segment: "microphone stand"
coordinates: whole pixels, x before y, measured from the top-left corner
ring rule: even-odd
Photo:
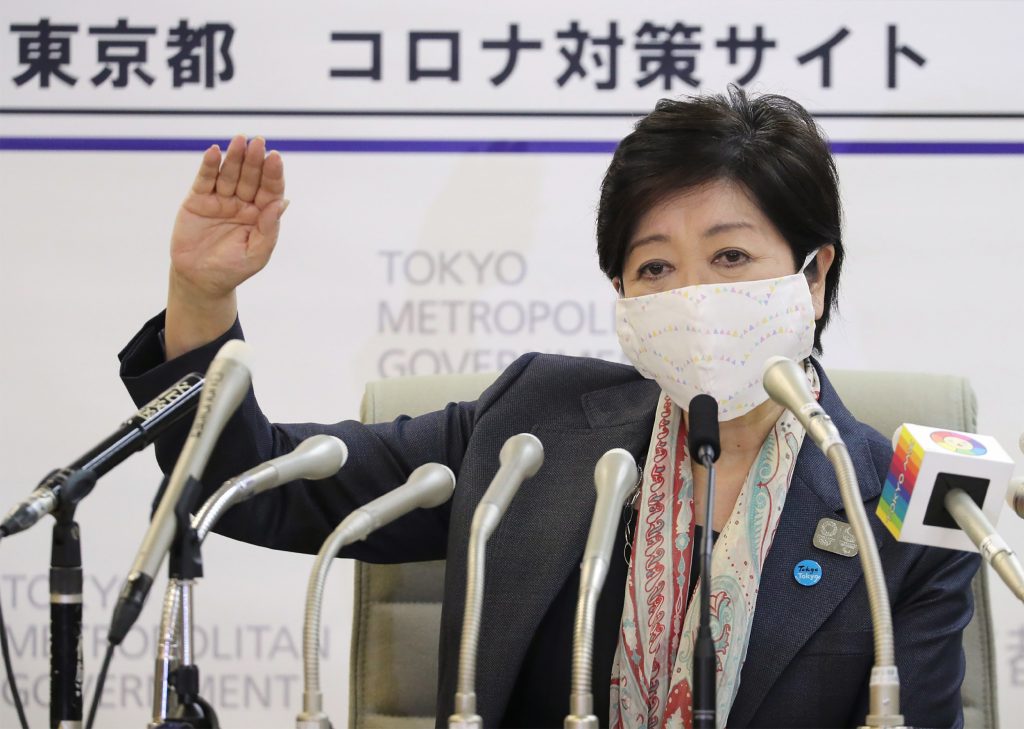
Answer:
[[[592,674],[596,607],[608,573],[616,528],[621,518],[622,508],[631,487],[639,487],[641,477],[632,454],[619,447],[608,451],[599,459],[594,472],[595,489],[597,497],[581,565],[580,583],[574,628],[572,662],[572,679],[570,699],[570,713],[564,718],[563,729],[598,729],[599,722],[593,711]]]
[[[192,607],[192,588],[196,578],[202,577],[201,538],[189,515],[200,492],[201,483],[191,476],[175,508],[177,528],[169,553],[169,583],[162,612],[159,643],[154,682],[153,717],[147,729],[219,729],[219,721],[213,707],[199,695],[199,669],[192,661],[193,614]]]
[[[804,373],[796,363],[784,357],[772,357],[764,365],[763,386],[772,399],[795,415],[817,447],[823,452],[833,467],[838,483],[843,505],[857,544],[870,606],[874,638],[875,660],[869,678],[869,711],[863,727],[904,727],[904,718],[900,711],[900,684],[895,658],[895,643],[891,609],[888,592],[878,550],[862,500],[854,464],[837,428],[811,392]]]
[[[83,714],[82,676],[83,672],[82,635],[83,581],[80,528],[73,518],[78,502],[86,496],[96,484],[97,476],[90,470],[73,470],[63,469],[52,472],[42,483],[60,487],[61,503],[53,512],[56,522],[52,530],[49,578],[50,598],[50,729],[81,729]]]
[[[693,729],[715,729],[717,709],[716,702],[716,653],[710,623],[711,556],[713,547],[713,527],[715,470],[713,449],[707,445],[699,447],[698,459],[707,470],[707,482],[704,527],[699,552],[701,568],[701,586],[699,598],[699,625],[695,645],[693,663]]]
[[[448,729],[483,729],[483,719],[477,712],[475,686],[479,641],[482,619],[485,573],[486,542],[495,531],[510,503],[525,479],[534,476],[543,462],[543,447],[540,441],[531,434],[522,433],[508,438],[499,453],[500,467],[475,509],[469,535],[463,628],[460,643],[457,684],[453,712],[448,721]]]
[[[320,639],[323,594],[328,572],[333,561],[343,547],[366,538],[377,529],[403,516],[416,508],[436,508],[451,499],[455,486],[455,476],[448,467],[435,463],[421,465],[411,473],[406,483],[379,497],[352,512],[337,526],[323,543],[318,553],[308,582],[303,625],[303,687],[302,710],[296,717],[296,729],[331,729],[331,723],[323,708],[319,669]]]

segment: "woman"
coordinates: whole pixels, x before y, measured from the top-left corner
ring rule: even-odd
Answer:
[[[604,725],[625,726],[690,726],[690,668],[696,612],[688,603],[699,578],[691,565],[702,522],[706,475],[685,453],[686,407],[693,394],[707,391],[719,401],[722,444],[712,528],[718,536],[712,562],[719,724],[733,726],[846,726],[864,722],[872,651],[870,614],[859,561],[812,548],[811,539],[820,518],[845,519],[833,469],[791,416],[769,400],[758,384],[762,362],[775,353],[804,361],[808,380],[850,449],[868,511],[873,512],[892,453],[887,441],[846,412],[812,353],[835,303],[843,255],[837,178],[830,153],[811,117],[796,103],[776,95],[751,99],[734,89],[729,96],[661,102],[618,147],[603,183],[597,230],[599,262],[618,293],[617,329],[624,350],[637,369],[603,361],[534,354],[517,360],[475,403],[451,404],[442,411],[385,425],[271,425],[251,394],[227,429],[205,479],[209,490],[234,473],[284,452],[312,433],[331,432],[346,440],[353,457],[330,483],[294,483],[236,509],[221,522],[224,534],[274,548],[313,552],[346,513],[400,483],[420,463],[439,460],[455,470],[459,484],[451,504],[405,517],[345,554],[374,562],[447,558],[438,689],[439,726],[452,711],[466,574],[465,553],[472,514],[495,469],[501,443],[515,432],[533,431],[545,445],[545,466],[518,494],[489,545],[477,697],[486,726],[561,726],[569,692],[570,640],[580,558],[593,505],[592,468],[599,456],[611,447],[624,447],[646,466],[617,548],[631,556],[613,563],[598,606],[594,667],[595,711]],[[149,322],[122,353],[122,375],[136,402],[145,401],[185,372],[203,369],[224,340],[240,336],[234,289],[268,262],[285,208],[282,161],[275,152],[265,157],[263,141],[235,138],[222,162],[218,148],[208,150],[175,224],[167,311]],[[872,518],[893,606],[903,712],[909,725],[949,726],[961,723],[962,630],[971,617],[970,581],[978,564],[977,556],[898,543]],[[822,566],[823,580],[808,588],[794,581],[794,565],[811,555]],[[184,432],[161,441],[157,457],[170,471]]]

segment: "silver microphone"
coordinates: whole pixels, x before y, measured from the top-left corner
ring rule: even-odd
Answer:
[[[224,511],[259,494],[285,483],[301,479],[321,480],[336,474],[348,459],[348,450],[344,442],[334,436],[319,434],[307,438],[298,444],[291,452],[268,461],[245,472],[227,481],[212,495],[208,498],[192,520],[192,524],[202,541]]]
[[[836,426],[813,395],[805,373],[797,363],[785,357],[775,356],[766,361],[763,371],[763,386],[771,399],[794,414],[803,426],[807,434],[824,453],[835,469],[843,504],[858,546],[868,594],[874,632],[875,661],[869,680],[869,711],[866,721],[871,726],[894,727],[903,725],[903,717],[899,711],[899,679],[896,664],[891,607],[877,548],[861,498],[861,493],[852,461]]]
[[[638,472],[634,457],[625,449],[617,448],[606,452],[595,465],[594,479],[597,498],[581,566],[581,576],[574,631],[572,690],[570,697],[570,713],[564,720],[564,729],[598,729],[598,719],[593,713],[593,699],[591,691],[594,623],[597,604],[607,573],[624,502],[638,481]]]
[[[343,441],[333,436],[320,434],[305,439],[289,453],[271,460],[225,482],[204,504],[192,519],[191,524],[201,543],[227,510],[257,494],[298,479],[325,479],[337,473],[347,460],[348,450]],[[171,673],[176,667],[192,665],[191,651],[193,626],[191,605],[193,580],[171,578],[166,588],[160,626],[154,682],[153,713],[151,726],[162,726],[177,710],[177,701],[170,682]]]
[[[342,521],[323,544],[318,554],[309,580],[306,599],[303,638],[304,687],[303,696],[303,708],[296,718],[296,729],[330,729],[331,725],[323,709],[319,672],[321,610],[324,586],[330,566],[341,549],[352,542],[363,540],[375,530],[418,508],[435,508],[447,502],[452,496],[455,486],[455,476],[448,467],[435,463],[427,463],[415,469],[404,484],[354,511]]]
[[[1007,503],[1018,517],[1024,518],[1024,478],[1020,479],[1015,479],[1011,480],[1006,496]]]
[[[470,532],[468,552],[465,608],[459,658],[458,685],[455,697],[455,713],[449,717],[449,729],[482,729],[482,719],[476,712],[475,680],[477,651],[481,618],[484,583],[485,546],[522,483],[537,473],[543,462],[543,446],[535,436],[522,432],[507,439],[499,454],[500,467],[475,510]]]
[[[832,445],[842,442],[839,432],[829,416],[816,400],[807,381],[806,375],[799,365],[792,360],[781,356],[773,356],[766,361],[763,371],[763,386],[771,399],[793,413],[798,419],[807,433],[821,450],[827,454]]]
[[[960,528],[978,548],[983,558],[997,573],[1018,599],[1024,600],[1024,568],[1014,552],[997,532],[992,524],[978,505],[963,489],[953,488],[948,491],[944,498],[944,505]]]
[[[223,429],[246,395],[251,382],[251,351],[249,345],[240,340],[231,340],[221,347],[207,371],[195,418],[155,514],[152,518],[115,608],[108,637],[111,645],[119,645],[136,620],[144,604],[155,575],[170,547],[178,526],[175,509],[190,480],[199,480]]]

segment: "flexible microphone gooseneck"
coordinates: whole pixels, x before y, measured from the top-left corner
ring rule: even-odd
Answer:
[[[847,449],[835,425],[811,392],[805,373],[798,364],[786,357],[768,358],[763,371],[763,385],[771,399],[794,414],[817,446],[822,450],[835,469],[843,504],[856,540],[868,594],[874,631],[875,662],[869,679],[869,712],[865,720],[868,727],[898,727],[904,724],[899,708],[899,677],[896,665],[891,608],[877,547],[863,505],[855,471]]]
[[[570,712],[564,721],[564,729],[598,729],[598,718],[593,714],[592,675],[594,626],[597,603],[607,574],[623,504],[638,480],[637,466],[632,455],[623,448],[608,450],[598,461],[595,468],[594,479],[597,498],[581,566],[581,575],[574,630],[572,673],[572,689],[570,697]]]
[[[340,523],[323,544],[318,554],[310,575],[305,606],[303,637],[303,659],[304,675],[303,708],[296,718],[296,729],[330,729],[331,725],[323,709],[319,669],[321,611],[324,587],[329,569],[338,553],[344,546],[364,539],[375,530],[418,508],[436,508],[451,499],[455,486],[455,476],[447,466],[430,462],[415,469],[404,484],[354,511]]]
[[[700,545],[701,585],[699,600],[700,618],[693,659],[693,729],[716,729],[717,706],[716,701],[716,654],[711,628],[710,606],[715,482],[715,463],[721,452],[717,401],[709,395],[699,393],[689,403],[687,440],[689,453],[707,469],[707,481],[704,526]]]
[[[449,729],[482,729],[482,718],[477,714],[475,688],[476,663],[483,599],[486,543],[498,525],[512,499],[524,481],[536,474],[543,462],[543,445],[533,434],[521,433],[508,438],[499,452],[499,468],[475,510],[470,532],[468,551],[465,607],[459,657],[458,682],[455,698],[455,713],[448,718]]]
[[[289,482],[301,479],[318,480],[333,476],[344,464],[348,456],[347,446],[339,439],[328,435],[314,435],[304,440],[289,453],[271,460],[225,482],[204,504],[192,519],[191,525],[201,543],[226,511],[236,505],[258,494]],[[192,667],[193,621],[193,580],[171,576],[165,592],[161,620],[155,670],[152,726],[159,726],[175,715],[178,705],[173,677],[180,667]]]
[[[198,482],[220,435],[230,418],[245,397],[251,382],[250,347],[242,340],[231,340],[222,346],[209,367],[193,424],[121,592],[112,618],[108,639],[112,645],[119,645],[138,618],[156,573],[168,551],[178,529],[177,506],[190,483]]]

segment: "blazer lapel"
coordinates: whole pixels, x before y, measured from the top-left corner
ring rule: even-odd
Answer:
[[[521,664],[539,623],[574,568],[578,570],[596,499],[592,474],[597,460],[610,448],[624,447],[637,457],[647,451],[659,389],[653,383],[644,379],[582,396],[587,422],[576,427],[540,424],[531,430],[544,444],[545,461],[537,476],[523,484],[487,546],[483,616],[477,665],[499,669],[478,676],[478,708],[487,725],[496,724],[503,714]]]
[[[585,394],[582,401],[587,423],[539,424],[531,430],[544,444],[545,462],[538,474],[523,485],[487,546],[483,620],[479,645],[477,687],[478,709],[486,725],[497,725],[503,715],[522,662],[537,627],[572,570],[579,567],[594,504],[593,467],[602,454],[610,448],[623,447],[638,457],[648,449],[659,389],[651,380],[639,379],[626,384]],[[739,689],[729,719],[729,726],[747,726],[787,664],[862,577],[860,561],[817,550],[811,544],[818,519],[844,512],[832,465],[810,440],[805,438],[778,529],[763,570],[758,600]],[[821,402],[837,425],[850,452],[865,501],[876,498],[882,489],[862,426],[848,413],[819,367],[822,383]],[[799,586],[792,577],[795,563],[812,556],[822,565],[824,577],[813,589]],[[876,542],[881,542],[882,526],[872,519]],[[458,618],[461,625],[461,599]]]
[[[812,540],[818,521],[824,517],[845,517],[838,482],[830,462],[808,437],[804,439],[778,529],[763,568],[756,608],[739,688],[727,723],[732,727],[747,726],[777,680],[799,650],[821,626],[862,577],[860,557],[844,557],[812,547]],[[850,453],[858,479],[863,502],[880,495],[881,486],[866,437],[865,427],[852,418],[822,373],[821,403],[837,425]],[[822,580],[812,587],[801,586],[795,580],[793,572],[798,562],[811,557],[822,566]],[[881,550],[883,526],[868,513],[876,543]]]

